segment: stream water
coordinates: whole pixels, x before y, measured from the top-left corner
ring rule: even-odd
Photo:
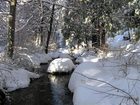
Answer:
[[[11,105],[73,105],[72,102],[72,95],[70,91],[68,90],[67,86],[70,76],[71,75],[58,75],[56,76],[48,74],[44,74],[42,77],[36,80],[33,80],[29,87],[23,89],[19,89],[10,93],[11,101]]]

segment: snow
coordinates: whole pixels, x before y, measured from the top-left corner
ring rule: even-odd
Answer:
[[[22,58],[21,60],[24,61],[25,59],[25,62],[30,62],[31,63],[30,67],[31,66],[34,68],[40,68],[40,63],[47,63],[52,60],[51,56],[46,54],[45,55],[45,51],[44,53],[39,53],[29,54],[25,54],[27,53],[20,54]]]
[[[88,56],[86,57],[79,57],[76,59],[76,63],[77,63],[90,62],[88,61],[92,62],[96,62],[100,59],[94,56]]]
[[[69,88],[73,93],[76,88],[77,86],[78,88],[81,84],[86,82],[87,78],[82,76],[83,75],[84,75],[88,77],[92,77],[95,76],[93,77],[97,76],[98,78],[111,79],[111,75],[108,75],[113,72],[108,70],[110,69],[108,67],[107,70],[102,71],[103,67],[102,68],[102,63],[98,63],[97,61],[97,63],[93,62],[86,62],[82,63],[78,66],[77,67],[74,71],[74,72],[71,77],[69,84]],[[93,82],[95,83],[91,85],[97,85],[96,83],[98,82]],[[78,75],[80,74],[78,73],[82,74],[82,75]]]
[[[131,96],[136,97],[140,97],[140,94],[139,89],[140,85],[138,81],[135,80],[138,80],[140,78],[139,76],[139,72],[136,68],[130,67],[128,67],[126,73],[128,74],[126,75],[125,76],[122,69],[119,65],[118,67],[118,63],[114,63],[113,61],[101,61],[101,60],[98,62],[85,62],[80,64],[74,71],[70,79],[69,84],[69,88],[74,94],[73,99],[74,105],[117,105],[122,101],[123,104],[124,105],[132,105],[133,100],[129,99],[130,104],[125,101],[123,101],[121,100],[125,97],[128,97],[128,94],[124,93],[126,92],[130,94]],[[120,90],[124,90],[125,92],[124,92]],[[122,97],[120,96],[123,96],[123,98]],[[131,94],[130,92],[131,90]]]
[[[140,105],[139,99],[140,97],[140,93],[139,89],[140,85],[139,81],[140,79],[140,73],[139,69],[140,59],[139,61],[140,55],[140,42],[135,43],[123,40],[123,36],[127,36],[128,32],[124,32],[123,35],[119,35],[114,38],[110,38],[108,39],[109,51],[106,57],[99,57],[94,54],[95,55],[86,54],[83,56],[84,51],[80,54],[79,55],[76,60],[77,63],[80,63],[75,69],[71,76],[68,86],[68,87],[73,94],[73,101],[74,105]]]
[[[81,48],[79,49],[75,49],[72,51],[73,55],[75,58],[79,57],[83,54],[86,49],[85,48]]]
[[[129,36],[127,31],[122,34],[123,35],[118,35],[113,38],[108,38],[107,42],[109,46],[109,52],[106,57],[98,57],[93,49],[89,51],[86,49],[81,47],[80,49],[71,50],[67,48],[61,48],[47,54],[44,52],[28,53],[23,53],[25,52],[20,53],[20,63],[25,64],[26,67],[28,65],[34,68],[40,68],[40,63],[48,63],[52,61],[49,66],[46,72],[50,73],[61,72],[69,72],[75,69],[71,76],[68,87],[73,94],[73,101],[74,105],[132,105],[135,103],[139,103],[140,93],[139,89],[140,85],[139,81],[140,81],[140,73],[139,69],[140,59],[140,41],[134,44],[128,41],[124,41],[124,36]],[[24,88],[29,86],[31,78],[39,78],[39,75],[28,71],[23,68],[19,68],[14,65],[4,63],[6,64],[0,64],[0,88],[4,88],[8,91],[12,91],[20,88]],[[5,48],[0,47],[0,57],[3,58],[3,52]],[[71,55],[77,60],[75,62],[80,65],[74,66]],[[59,42],[61,47],[61,37]]]
[[[120,104],[122,99],[121,98],[123,97],[119,97],[111,95],[110,96],[104,92],[100,91],[94,90],[88,87],[80,86],[82,87],[78,87],[74,95],[74,100],[73,98],[74,104],[75,105],[118,105]],[[123,103],[123,100],[121,105],[125,105]]]
[[[58,58],[60,54],[60,52],[51,52],[46,55],[48,55],[53,59]]]
[[[31,56],[31,60],[32,58],[31,62],[32,61],[34,65],[37,65],[41,63],[47,63],[47,62],[52,60],[52,58],[46,54],[44,53],[36,53],[32,55]]]
[[[48,68],[47,72],[51,73],[58,72],[68,72],[72,71],[72,70],[75,66],[73,63],[71,59],[67,58],[58,58],[54,60],[50,63],[50,64]]]
[[[0,54],[3,50],[4,52],[5,46],[0,46]]]
[[[113,38],[109,38],[107,41],[107,44],[109,45],[110,49],[114,48],[112,49],[117,49],[124,48],[128,43],[129,45],[129,41],[124,41],[123,38],[125,36],[121,35],[118,35],[114,37],[114,40]]]
[[[39,78],[39,75],[28,71],[23,68],[27,68],[29,71],[31,67],[32,68],[40,68],[40,63],[49,63],[52,59],[56,59],[56,60],[52,61],[55,62],[58,60],[56,58],[62,57],[60,58],[62,59],[55,64],[58,67],[54,69],[57,71],[62,72],[68,72],[72,70],[75,66],[71,60],[69,59],[72,59],[70,55],[69,54],[69,50],[65,48],[58,49],[57,51],[51,52],[47,54],[43,51],[39,51],[41,50],[32,53],[25,51],[19,51],[14,57],[14,61],[11,60],[7,58],[4,57],[5,53],[4,51],[5,47],[0,47],[0,55],[1,59],[0,68],[0,87],[1,89],[5,89],[7,91],[13,91],[17,89],[22,88],[28,87],[30,83],[30,79],[33,78]],[[54,66],[50,64],[51,71],[52,69],[53,71],[52,66]],[[29,69],[28,67],[29,65]],[[59,64],[61,65],[58,65]]]
[[[65,42],[64,37],[61,31],[61,29],[58,29],[55,33],[56,40],[57,48],[64,48],[65,46]]]
[[[64,54],[70,54],[70,49],[66,48],[60,48],[56,51],[63,53]]]
[[[68,54],[70,54],[70,50],[65,48],[61,48],[53,52],[49,52],[47,55],[53,59],[60,58],[68,58],[72,59],[72,57]]]
[[[0,64],[0,81],[1,79],[0,83],[1,85],[0,87],[6,89],[6,91],[11,91],[21,88],[29,87],[28,86],[30,83],[30,79],[33,78],[39,78],[39,75],[28,71],[22,68],[18,68],[6,65],[7,64]]]

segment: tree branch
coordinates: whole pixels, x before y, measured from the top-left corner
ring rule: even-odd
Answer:
[[[116,87],[113,85],[105,81],[97,79],[94,78],[88,77],[85,75],[78,72],[73,72],[87,78],[93,80],[98,81],[104,83],[105,83],[110,86],[117,90],[121,91],[121,92],[126,94],[134,103],[135,105],[139,105],[138,104],[136,101],[130,94],[123,90],[117,87]]]
[[[22,30],[28,23],[33,17],[32,15],[23,26],[15,30],[15,32],[18,32]]]
[[[52,2],[46,1],[44,1],[45,3],[58,6],[63,7],[67,9],[78,9],[73,7],[68,7],[63,5]]]

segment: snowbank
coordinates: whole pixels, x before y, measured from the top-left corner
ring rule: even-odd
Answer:
[[[77,63],[90,62],[96,62],[100,59],[95,56],[88,56],[86,57],[78,57],[75,62]]]
[[[140,85],[139,80],[139,74],[140,76],[138,69],[131,67],[129,67],[125,68],[125,66],[121,66],[119,60],[118,61],[114,59],[109,59],[107,60],[100,60],[97,62],[86,62],[82,63],[78,66],[77,67],[73,73],[70,79],[69,84],[68,86],[72,93],[73,92],[74,92],[73,101],[74,105],[119,105],[120,103],[123,105],[133,105],[134,101],[135,100],[131,99],[130,98],[131,95],[134,99],[136,98],[140,98],[140,93],[139,89]],[[130,101],[125,101],[128,100]]]
[[[71,56],[65,53],[57,52],[51,52],[46,55],[50,56],[52,59],[61,58],[68,58],[72,59]]]
[[[76,67],[76,68],[71,76],[69,83],[69,88],[73,93],[74,91],[77,87],[82,86],[80,85],[84,83],[89,80],[88,79],[87,77],[91,78],[96,76],[96,77],[105,79],[106,80],[110,80],[112,77],[112,73],[115,72],[114,69],[108,67],[109,64],[110,66],[111,62],[106,65],[107,66],[106,69],[102,67],[105,65],[106,61],[105,62],[99,61],[101,62],[86,62],[82,63]],[[97,85],[98,82],[94,81],[92,85]],[[81,76],[84,75],[88,77]],[[78,75],[81,74],[83,75]],[[102,70],[103,69],[105,70]]]
[[[114,49],[118,48],[116,49],[122,48],[127,46],[128,43],[129,45],[130,41],[128,40],[124,40],[124,36],[125,37],[129,38],[129,34],[131,38],[133,41],[133,38],[135,35],[137,31],[137,29],[132,29],[130,30],[124,31],[124,32],[120,34],[115,34],[117,35],[113,38],[109,38],[108,37],[107,42],[110,48],[116,48]]]
[[[139,69],[140,61],[140,40],[136,43],[124,40],[124,36],[128,38],[128,30],[121,35],[118,35],[113,38],[108,38],[107,42],[109,46],[109,51],[106,57],[96,57],[96,55],[91,55],[87,53],[85,54],[83,53],[87,51],[82,50],[79,52],[76,61],[77,63],[81,63],[82,64],[78,65],[72,74],[68,85],[70,91],[74,93],[73,97],[73,101],[74,105],[140,105],[140,100],[139,102],[140,94],[139,88],[140,86],[140,81],[139,83],[140,77],[140,73]],[[134,34],[135,33],[131,32],[131,37],[133,33]]]
[[[53,52],[49,52],[47,55],[51,57],[52,59],[61,58],[68,58],[72,59],[72,57],[70,55],[70,50],[66,48],[61,48]]]
[[[58,58],[54,60],[50,63],[50,64],[48,68],[47,72],[51,73],[58,72],[68,72],[72,70],[75,66],[72,61],[71,59],[67,58]]]
[[[28,71],[24,69],[19,68],[15,68],[11,66],[11,67],[7,65],[3,64],[0,64],[0,81],[1,79],[0,83],[0,87],[1,87],[7,90],[7,91],[11,91],[15,90],[19,88],[23,88],[28,87],[28,86],[30,82],[30,78],[39,78],[39,75]]]
[[[30,66],[34,68],[40,68],[40,63],[47,63],[53,59],[48,55],[44,53],[35,53],[30,55],[28,54],[23,53],[25,54],[20,54],[21,56],[21,63],[23,64],[27,62],[28,62],[29,65],[29,63],[32,64],[28,66]],[[23,61],[23,62],[22,63],[22,61]]]
[[[123,39],[124,36],[122,35],[118,35],[113,38],[108,38],[107,40],[107,44],[108,44],[110,49],[114,50],[115,48],[115,50],[126,47],[130,42],[128,41],[129,40],[125,41]]]
[[[82,48],[78,49],[74,49],[72,52],[73,56],[76,58],[80,57],[86,50],[85,48]]]
[[[70,54],[71,53],[70,49],[66,48],[60,48],[56,51],[64,54]]]

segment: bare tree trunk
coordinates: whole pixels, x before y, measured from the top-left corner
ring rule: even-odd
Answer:
[[[106,43],[105,36],[106,33],[104,28],[105,24],[106,23],[101,23],[99,30],[100,32],[100,46],[101,48],[105,46]]]
[[[43,31],[44,17],[44,9],[43,11],[44,8],[43,7],[42,0],[38,0],[41,12],[40,15],[41,13],[40,20],[40,25],[39,30],[40,38],[39,38],[40,40],[39,43],[40,41],[39,45],[42,46],[43,44],[44,35]]]
[[[85,38],[86,48],[89,48],[88,42],[88,38],[86,36]]]
[[[9,22],[9,25],[8,29],[9,27],[8,32],[8,49],[7,53],[8,57],[12,58],[13,57],[14,47],[14,40],[15,28],[15,24],[16,12],[16,8],[17,0],[10,0],[9,4],[10,6]]]
[[[45,52],[48,53],[48,48],[51,34],[52,30],[53,20],[55,8],[55,4],[53,4],[51,16],[50,19],[51,17],[50,22],[50,28],[48,32],[48,36],[47,39]]]

